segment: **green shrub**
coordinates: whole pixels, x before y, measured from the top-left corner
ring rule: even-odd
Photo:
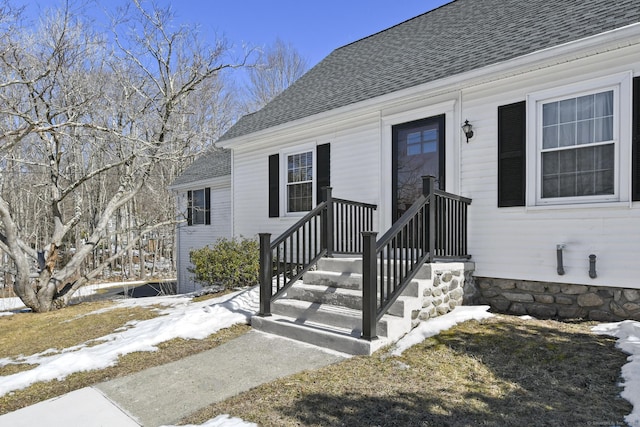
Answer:
[[[258,283],[259,265],[259,243],[256,239],[234,238],[232,239],[219,239],[213,247],[207,246],[203,248],[190,251],[190,259],[193,267],[188,270],[195,274],[195,280],[203,286],[221,286],[228,288],[254,285]]]

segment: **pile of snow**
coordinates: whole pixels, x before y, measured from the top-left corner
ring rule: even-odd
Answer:
[[[616,345],[619,349],[628,354],[627,363],[622,367],[621,374],[623,379],[621,396],[630,402],[634,408],[631,414],[625,417],[625,421],[632,426],[640,426],[640,322],[627,320],[620,322],[601,324],[592,328],[593,332],[604,335],[609,335],[618,338]]]
[[[20,298],[14,297],[8,298],[0,298],[0,315],[10,315],[14,313],[5,310],[13,310],[25,307],[23,303]]]

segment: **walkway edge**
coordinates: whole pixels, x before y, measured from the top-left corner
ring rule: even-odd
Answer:
[[[0,416],[0,427],[31,427],[41,425],[47,425],[47,427],[96,427],[107,426],[130,427],[140,427],[140,425],[102,393],[92,387],[87,387],[53,398],[7,414]]]

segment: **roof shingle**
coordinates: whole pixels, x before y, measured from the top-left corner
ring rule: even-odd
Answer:
[[[227,149],[213,149],[199,157],[180,175],[175,180],[171,185],[172,187],[199,181],[225,176],[231,174],[231,150]]]
[[[231,139],[344,106],[486,66],[635,23],[640,22],[640,2],[636,0],[617,0],[613,1],[593,0],[457,0],[363,39],[337,49],[259,111],[241,118],[220,140]]]

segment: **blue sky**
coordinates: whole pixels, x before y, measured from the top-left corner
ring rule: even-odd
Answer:
[[[308,62],[309,66],[313,66],[335,49],[445,4],[450,0],[318,0],[314,1],[300,0],[156,0],[163,5],[170,4],[181,22],[198,24],[202,32],[208,37],[213,38],[217,34],[221,34],[236,46],[240,46],[244,43],[254,46],[261,46],[270,44],[278,38],[287,43],[291,43]],[[12,0],[13,5],[28,4],[27,10],[30,16],[35,18],[42,9],[61,4],[65,0]],[[98,0],[94,2],[109,9],[125,0]],[[70,1],[77,4],[77,0]]]

